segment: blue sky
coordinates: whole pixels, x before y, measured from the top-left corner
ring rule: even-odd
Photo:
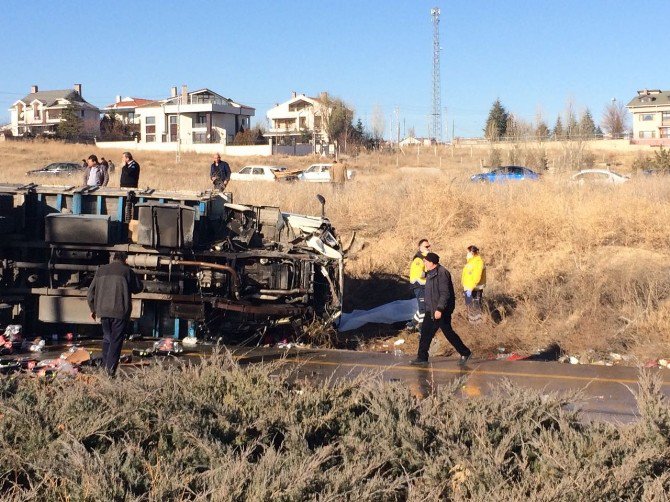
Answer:
[[[150,98],[166,98],[171,86],[187,84],[191,90],[206,87],[256,108],[256,121],[263,121],[268,108],[289,98],[292,90],[314,96],[324,90],[347,101],[367,126],[376,105],[385,113],[387,136],[394,108],[399,106],[401,131],[414,127],[418,135],[426,135],[432,100],[432,35],[431,6],[440,7],[442,107],[448,108],[444,122],[451,137],[453,123],[456,136],[480,136],[490,106],[497,97],[510,112],[532,121],[539,109],[551,127],[569,100],[578,112],[589,106],[597,121],[612,98],[627,102],[641,87],[670,89],[670,66],[662,59],[669,39],[663,21],[670,13],[668,0],[631,2],[622,0],[500,1],[495,0],[445,1],[404,0],[370,1],[275,0],[217,1],[30,1],[4,0],[0,22],[0,123],[9,122],[8,108],[36,83],[42,90],[67,88],[82,82],[84,98],[101,107],[113,102],[116,94]]]

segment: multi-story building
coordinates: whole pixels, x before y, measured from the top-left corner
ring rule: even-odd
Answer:
[[[274,144],[281,145],[296,143],[328,144],[329,139],[324,126],[325,119],[331,111],[320,98],[310,97],[292,92],[291,99],[270,109],[267,113],[269,128],[265,136],[272,139]]]
[[[179,95],[176,87],[171,87],[171,96],[165,100],[157,101],[136,107],[135,113],[139,116],[141,142],[174,143],[188,144],[201,143],[230,143],[237,133],[250,128],[250,119],[255,113],[255,109],[238,103],[206,88],[190,92],[184,84]]]
[[[637,91],[637,96],[630,101],[627,106],[632,115],[633,123],[633,137],[632,142],[639,144],[662,145],[670,145],[670,91],[652,90],[645,89]]]
[[[12,134],[16,136],[44,134],[53,134],[61,120],[61,116],[64,109],[71,106],[82,120],[84,133],[91,135],[99,134],[100,122],[100,110],[86,101],[82,96],[82,84],[75,84],[73,89],[40,91],[37,85],[33,85],[29,94],[14,103],[10,109]]]

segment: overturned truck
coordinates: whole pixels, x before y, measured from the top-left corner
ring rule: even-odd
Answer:
[[[343,283],[343,255],[335,230],[323,213],[323,197],[321,218],[285,213],[276,207],[235,204],[230,193],[205,192],[195,193],[89,187],[40,186],[32,184],[0,184],[0,311],[4,316],[3,322],[20,322],[37,332],[41,329],[49,333],[94,323],[89,314],[86,299],[87,289],[98,266],[109,262],[111,252],[122,251],[128,253],[128,263],[142,280],[143,290],[132,298],[133,331],[144,335],[181,337],[188,335],[233,337],[280,326],[297,326],[314,322],[330,323],[337,319],[341,310]]]

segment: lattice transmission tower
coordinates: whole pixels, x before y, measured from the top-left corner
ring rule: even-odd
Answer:
[[[437,6],[431,9],[431,13],[433,24],[433,83],[432,106],[432,125],[431,129],[432,137],[437,143],[441,142],[442,136],[441,92],[440,85],[440,51],[441,53],[439,34],[439,26],[440,10]]]

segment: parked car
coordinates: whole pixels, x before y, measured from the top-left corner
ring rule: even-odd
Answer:
[[[331,172],[332,164],[312,164],[305,170],[298,175],[298,179],[302,181],[317,182],[331,182]],[[347,179],[351,180],[355,172],[350,169],[347,169]]]
[[[630,178],[608,170],[602,169],[586,169],[580,171],[572,176],[571,180],[581,185],[586,184],[619,184],[627,182]]]
[[[298,178],[293,174],[288,172],[286,167],[282,166],[249,165],[244,167],[237,172],[231,174],[231,180],[242,181],[293,181]]]
[[[519,166],[502,166],[492,169],[491,171],[484,173],[479,173],[471,176],[470,180],[474,182],[500,182],[522,180],[538,180],[542,176],[528,168]]]
[[[78,163],[64,162],[55,162],[57,163],[52,163],[42,168],[29,171],[25,174],[30,175],[47,175],[68,176],[81,173],[83,169],[82,165]]]

